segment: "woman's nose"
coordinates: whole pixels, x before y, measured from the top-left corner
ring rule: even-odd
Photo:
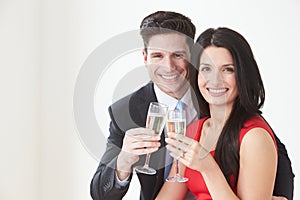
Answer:
[[[218,83],[222,82],[222,75],[217,71],[219,70],[214,70],[211,76],[211,81],[214,83]]]

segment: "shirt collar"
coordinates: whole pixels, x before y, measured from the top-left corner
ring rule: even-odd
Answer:
[[[165,104],[169,106],[167,107],[174,109],[176,107],[178,100],[175,98],[169,95],[164,92],[155,84],[154,85],[154,89],[158,102],[164,103]],[[191,93],[191,89],[189,88],[182,98],[180,100],[187,105],[194,105],[192,104]]]
[[[181,100],[185,105],[186,114],[187,120],[187,124],[188,124],[197,119],[197,114],[196,110],[192,101],[191,94],[191,88],[190,87],[181,99]],[[175,109],[176,106],[178,102],[178,100],[172,97],[161,90],[154,84],[154,91],[156,95],[157,99],[157,101],[166,104],[169,108],[170,109]]]

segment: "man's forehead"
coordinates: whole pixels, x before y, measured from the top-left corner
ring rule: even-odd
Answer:
[[[155,44],[159,44],[163,42],[164,43],[181,44],[185,44],[187,43],[187,39],[185,35],[173,33],[169,33],[167,34],[160,34],[154,35],[149,38],[149,45],[150,43]]]
[[[172,52],[183,51],[187,51],[188,47],[187,43],[185,39],[180,37],[169,38],[167,37],[162,38],[158,37],[152,37],[149,42],[147,49],[154,51],[163,51]]]

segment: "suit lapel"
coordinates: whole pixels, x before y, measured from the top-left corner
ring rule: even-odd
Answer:
[[[149,82],[146,86],[137,92],[132,95],[129,102],[129,109],[130,115],[134,122],[140,126],[143,127],[145,127],[145,125],[147,114],[148,109],[150,102],[157,102],[157,99],[155,94],[154,91],[153,83],[151,82]]]

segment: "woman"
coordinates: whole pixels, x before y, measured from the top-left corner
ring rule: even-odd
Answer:
[[[276,173],[277,163],[277,148],[272,130],[262,118],[260,108],[264,105],[265,93],[259,70],[251,49],[249,45],[242,35],[227,28],[205,30],[196,41],[199,46],[198,68],[198,77],[196,82],[198,86],[200,111],[203,118],[191,124],[187,129],[187,137],[171,133],[166,141],[172,156],[180,159],[180,172],[190,180],[186,184],[165,182],[164,186],[156,199],[183,199],[188,190],[194,193],[197,199],[209,199],[220,200],[239,199],[261,200],[272,199],[272,195]],[[175,171],[173,168],[168,176],[173,176]]]

